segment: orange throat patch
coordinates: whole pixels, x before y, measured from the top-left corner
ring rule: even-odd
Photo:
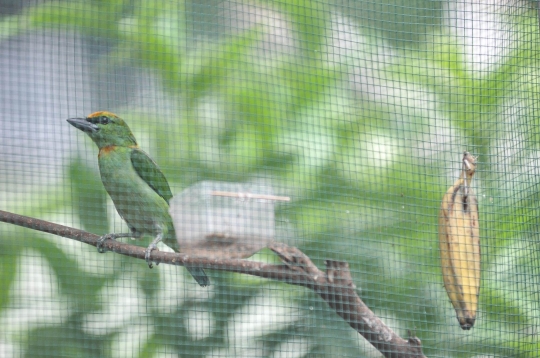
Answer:
[[[118,147],[115,145],[109,145],[111,146],[107,146],[100,149],[98,156],[98,158],[101,158],[102,156],[106,156],[108,155]]]

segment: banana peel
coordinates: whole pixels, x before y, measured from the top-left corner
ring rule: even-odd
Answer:
[[[448,190],[442,200],[439,217],[439,237],[441,264],[445,289],[455,309],[458,321],[463,330],[468,330],[472,328],[476,319],[480,286],[481,266],[481,259],[478,214],[478,203],[470,186],[471,181],[476,169],[476,158],[467,152],[463,154],[463,169],[459,178]]]

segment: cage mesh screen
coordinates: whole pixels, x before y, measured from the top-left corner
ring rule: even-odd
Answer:
[[[539,198],[540,131],[538,118],[539,12],[534,1],[436,1],[428,0],[340,1],[17,1],[0,0],[0,284],[0,357],[404,357],[408,348],[412,357],[537,357],[539,352],[540,296]],[[479,221],[468,208],[448,214],[479,228],[480,256],[454,242],[452,267],[443,267],[440,248],[440,208],[448,188],[455,186],[452,198],[477,195]],[[205,271],[211,284],[202,288],[177,260],[190,264],[192,272]],[[56,224],[85,231],[92,244],[77,241],[78,234],[58,234]],[[472,163],[462,161],[465,150],[477,159],[473,180],[458,181]],[[462,329],[453,303],[475,318],[471,329]],[[112,232],[133,235],[102,241],[104,254],[95,249],[97,238]],[[462,240],[474,240],[474,228],[461,226],[451,232],[467,232]],[[481,262],[478,305],[473,302],[478,283],[474,265]],[[161,238],[156,250],[147,250],[152,270],[144,259],[144,248]],[[342,303],[348,299],[365,304],[366,312]],[[443,273],[451,271],[456,285],[443,285]],[[154,258],[170,258],[157,265]]]

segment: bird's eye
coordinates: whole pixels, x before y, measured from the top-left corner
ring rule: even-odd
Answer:
[[[105,116],[101,116],[100,119],[100,123],[103,124],[108,124],[110,120],[109,119],[109,118]]]

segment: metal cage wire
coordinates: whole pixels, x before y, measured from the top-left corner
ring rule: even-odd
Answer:
[[[540,251],[538,245],[539,190],[538,55],[540,26],[537,2],[397,0],[235,2],[231,1],[0,1],[0,98],[3,116],[0,122],[0,328],[0,357],[390,357],[407,356],[448,357],[538,357]],[[470,185],[478,200],[481,275],[474,327],[463,331],[444,285],[439,246],[439,211],[443,197],[462,172],[464,150],[477,158],[476,174]],[[98,238],[108,233],[129,233],[137,239],[104,240],[105,255],[95,249]],[[205,270],[211,285],[198,286],[182,265]],[[120,129],[111,129],[115,119],[99,111],[113,112],[127,123],[135,143]],[[145,248],[159,235],[164,239],[151,254],[152,269],[144,262]],[[65,121],[77,117],[89,125],[82,132]],[[465,265],[453,273],[468,275],[472,266]]]

